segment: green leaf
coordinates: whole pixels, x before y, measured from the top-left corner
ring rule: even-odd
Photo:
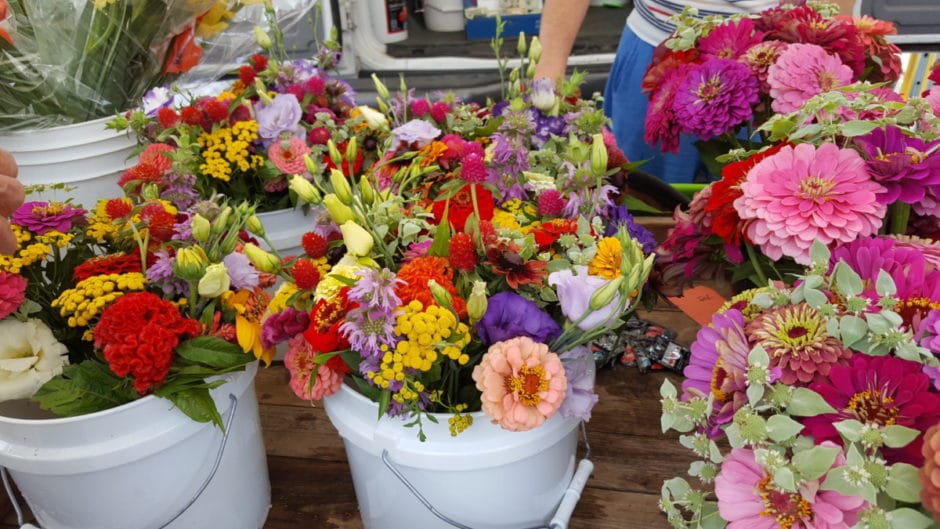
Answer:
[[[817,289],[811,289],[807,288],[802,291],[807,304],[814,308],[819,308],[828,303],[828,298],[823,292]]]
[[[765,349],[759,343],[753,348],[752,348],[748,355],[748,364],[753,365],[769,366],[770,358]]]
[[[889,425],[884,430],[884,436],[885,444],[891,448],[899,448],[907,445],[915,439],[920,434],[919,430],[914,429],[899,425]]]
[[[893,529],[924,529],[928,527],[932,524],[932,520],[923,514],[911,508],[902,508],[888,512],[887,515]]]
[[[902,502],[915,503],[920,500],[921,484],[919,478],[919,469],[912,465],[904,463],[895,463],[889,469],[887,482],[884,490],[893,498]]]
[[[883,270],[879,270],[878,276],[876,282],[876,292],[881,296],[893,296],[898,292],[892,276]]]
[[[747,387],[746,394],[748,400],[748,404],[755,407],[762,397],[763,397],[765,389],[762,384],[752,384]]]
[[[215,336],[200,336],[182,342],[176,349],[177,355],[189,361],[219,369],[226,369],[244,365],[255,359],[247,354],[237,345]]]
[[[817,263],[828,263],[831,254],[826,245],[817,240],[812,245],[810,249],[810,257],[812,262]]]
[[[681,500],[690,491],[690,486],[687,481],[682,478],[675,477],[668,480],[664,481],[663,486],[664,489],[669,491],[673,498]]]
[[[839,467],[829,472],[821,486],[821,490],[833,490],[840,493],[845,496],[857,496],[863,493],[860,487],[851,483],[846,479],[847,468],[843,467]]]
[[[726,526],[727,522],[721,518],[720,513],[717,507],[717,504],[713,502],[709,502],[703,507],[702,514],[699,524],[698,529],[722,529]]]
[[[200,422],[212,422],[217,425],[220,429],[224,428],[221,417],[211,396],[208,389],[202,388],[190,388],[163,396],[173,402],[176,407],[182,412],[194,420]]]
[[[862,136],[869,133],[876,128],[880,126],[877,122],[873,121],[857,120],[851,120],[842,124],[842,135],[846,137],[851,137]]]
[[[881,313],[868,313],[866,316],[869,328],[874,334],[883,334],[889,331],[892,327],[887,318]]]
[[[445,217],[439,224],[435,232],[432,244],[428,251],[427,255],[431,256],[444,257],[449,256],[449,244],[451,236],[449,222],[446,220],[448,207],[445,207]]]
[[[841,451],[838,447],[814,446],[813,448],[795,453],[792,460],[794,466],[800,474],[801,480],[805,481],[816,480],[825,474],[830,468]]]
[[[674,385],[668,380],[664,380],[660,388],[660,396],[663,398],[677,398],[677,391]]]
[[[770,438],[777,442],[783,442],[797,435],[804,427],[798,422],[785,415],[773,415],[767,420],[768,434]]]
[[[62,374],[53,378],[40,387],[32,398],[41,408],[52,412],[60,416],[77,416],[112,408],[135,400],[140,397],[127,380],[117,376],[101,363],[90,359],[80,363],[65,366]]]
[[[836,286],[841,294],[847,297],[855,296],[862,292],[863,288],[863,284],[859,275],[841,260],[836,266],[835,274],[836,278]]]
[[[782,491],[789,492],[795,492],[797,488],[795,477],[791,469],[787,467],[783,467],[776,470],[773,475],[773,481]]]
[[[834,423],[834,426],[839,433],[847,440],[851,442],[858,442],[861,438],[861,433],[864,426],[860,421],[853,419],[839,421]]]
[[[839,332],[844,345],[847,347],[851,347],[856,343],[860,341],[866,337],[868,332],[868,326],[865,320],[859,317],[852,315],[847,315],[839,319]]]
[[[391,392],[385,388],[381,393],[378,403],[379,403],[378,410],[378,418],[382,418],[385,414],[386,415],[390,404],[391,396]]]
[[[792,415],[807,417],[830,413],[836,413],[836,410],[831,406],[817,393],[807,388],[795,388],[787,405],[787,411]]]

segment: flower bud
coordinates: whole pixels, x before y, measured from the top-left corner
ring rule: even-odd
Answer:
[[[438,305],[449,310],[453,311],[453,300],[451,294],[447,290],[434,280],[430,279],[427,283],[433,298]]]
[[[320,168],[310,155],[308,153],[304,155],[304,162],[306,170],[310,173],[314,175],[320,173]]]
[[[588,306],[590,310],[595,311],[603,307],[610,305],[618,294],[623,280],[623,276],[618,276],[599,288],[591,295]]]
[[[274,102],[272,98],[268,92],[267,88],[262,81],[260,77],[256,77],[254,83],[256,91],[260,101],[265,105],[270,105]]]
[[[210,234],[216,236],[217,236],[227,230],[230,218],[232,214],[232,209],[230,206],[226,206],[216,217],[211,223]]]
[[[601,175],[605,173],[607,169],[608,158],[606,145],[604,143],[602,134],[594,134],[591,150],[591,164],[593,172],[597,175]]]
[[[211,227],[210,222],[200,214],[196,213],[190,220],[190,228],[194,239],[199,242],[205,242],[209,238]]]
[[[376,91],[379,96],[380,97],[385,100],[390,100],[390,93],[386,85],[378,78],[377,74],[372,73],[371,78],[376,88]]]
[[[517,52],[520,57],[526,56],[527,48],[527,43],[526,36],[524,32],[520,32],[518,36],[517,45]]]
[[[294,175],[290,178],[289,185],[289,189],[295,193],[305,202],[309,204],[319,204],[322,200],[320,193],[314,185],[305,178],[299,175]]]
[[[231,284],[227,269],[223,263],[216,263],[207,266],[204,274],[199,281],[197,289],[199,295],[208,298],[215,298],[220,296],[230,288]]]
[[[353,203],[353,197],[351,187],[347,178],[342,172],[336,169],[332,169],[330,173],[330,181],[333,192],[342,203],[348,206]]]
[[[359,188],[360,194],[363,200],[367,204],[372,204],[375,200],[375,191],[366,177],[362,177],[359,181]]]
[[[342,156],[337,146],[333,140],[329,139],[327,143],[328,150],[331,160],[336,167],[342,167]]]
[[[349,254],[357,257],[361,257],[369,255],[374,244],[373,237],[369,232],[353,221],[347,221],[340,225],[344,243]]]
[[[212,261],[214,262],[219,260],[235,251],[235,249],[241,240],[239,230],[230,230],[222,241],[218,246],[217,252],[219,255]]]
[[[528,55],[529,60],[534,63],[538,63],[541,57],[542,51],[542,47],[539,39],[537,36],[532,38],[529,46]]]
[[[358,142],[357,137],[353,136],[348,140],[345,155],[346,160],[349,165],[351,176],[355,165],[355,161],[358,153]]]
[[[264,227],[257,215],[252,214],[247,217],[245,224],[245,228],[252,234],[256,235],[260,237],[264,237],[265,233]]]
[[[202,247],[198,246],[182,247],[177,251],[176,258],[173,262],[173,273],[178,277],[188,281],[194,281],[200,279],[204,274],[209,261],[207,256]]]
[[[385,129],[388,125],[388,120],[385,114],[367,106],[364,105],[357,108],[360,114],[366,122],[370,129],[375,130]],[[380,108],[387,110],[387,105],[380,101]]]
[[[471,322],[479,321],[485,314],[488,307],[488,300],[486,294],[486,283],[483,281],[474,281],[471,293],[467,300],[467,311],[470,318]]]
[[[272,46],[272,42],[270,36],[265,32],[263,28],[259,26],[255,26],[253,29],[255,38],[259,46],[264,50],[269,51]]]
[[[541,78],[534,80],[531,84],[530,98],[533,105],[542,112],[549,112],[554,106],[556,101],[555,88],[554,82],[548,78]]]
[[[160,189],[156,184],[150,183],[143,186],[140,193],[141,197],[144,201],[156,201],[160,200]]]
[[[347,221],[351,221],[355,219],[355,215],[352,209],[343,203],[335,194],[331,193],[324,196],[322,202],[329,212],[332,219],[337,225],[341,225]]]
[[[276,273],[280,270],[280,264],[278,260],[275,256],[252,243],[244,243],[244,253],[252,264],[261,272]]]

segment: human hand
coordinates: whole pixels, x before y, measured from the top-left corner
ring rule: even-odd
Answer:
[[[0,254],[8,254],[17,250],[17,241],[9,225],[9,218],[12,214],[24,201],[24,189],[21,183],[17,180],[18,168],[13,156],[5,150],[0,149]]]

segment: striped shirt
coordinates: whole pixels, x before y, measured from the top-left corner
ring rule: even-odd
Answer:
[[[698,8],[699,16],[714,15],[728,15],[738,13],[756,13],[778,5],[780,0],[634,0],[634,7],[629,16],[627,22],[628,26],[644,41],[654,46],[666,39],[675,29],[675,25],[670,22],[670,17],[681,13],[684,7],[691,6]]]

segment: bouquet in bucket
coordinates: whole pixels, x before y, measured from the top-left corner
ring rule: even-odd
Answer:
[[[558,135],[549,135],[542,151],[530,147],[534,128],[531,100],[518,96],[501,112],[446,96],[434,101],[414,97],[406,88],[393,98],[379,82],[380,105],[395,124],[376,164],[351,177],[333,169],[327,182],[312,183],[294,176],[299,196],[318,205],[318,223],[303,238],[304,255],[281,262],[273,256],[268,260],[286,279],[269,308],[262,335],[267,344],[289,343],[285,363],[291,374],[291,386],[300,398],[317,400],[336,392],[346,380],[379,405],[379,414],[404,418],[424,441],[423,421],[437,421],[433,413],[448,413],[453,436],[472,426],[474,411],[481,410],[493,422],[512,432],[536,428],[555,415],[587,419],[597,398],[593,391],[594,360],[590,343],[619,328],[638,302],[654,257],[632,233],[631,218],[613,202],[614,188],[607,183],[609,148],[603,140],[601,112],[581,100],[579,113],[562,114]]]
[[[859,81],[892,84],[899,78],[901,70],[900,49],[886,39],[897,31],[890,22],[864,17],[837,15],[837,6],[820,1],[797,5],[785,4],[757,14],[695,17],[689,10],[678,17],[676,32],[658,47],[642,84],[650,97],[645,124],[645,140],[651,144],[659,143],[663,151],[678,151],[680,134],[695,136],[703,160],[714,175],[719,175],[722,164],[714,159],[734,148],[757,148],[767,137],[756,129],[774,114],[793,112],[812,96]]]
[[[0,349],[0,396],[2,400],[31,398],[43,408],[62,416],[80,415],[119,406],[150,394],[171,400],[176,407],[196,421],[222,423],[208,390],[224,383],[217,375],[238,371],[257,358],[271,359],[260,343],[261,317],[271,296],[264,290],[275,278],[259,272],[242,251],[251,233],[263,234],[251,205],[231,203],[218,197],[212,200],[179,197],[175,203],[152,198],[138,203],[126,197],[100,201],[93,212],[64,203],[29,201],[17,210],[10,221],[21,247],[13,256],[0,256],[0,331],[6,336]]]
[[[662,428],[679,432],[679,442],[696,454],[688,474],[696,479],[695,483],[678,476],[663,483],[661,505],[673,527],[784,528],[928,528],[940,523],[940,292],[940,247],[939,243],[900,237],[864,237],[829,250],[819,242],[810,249],[810,265],[793,287],[771,286],[749,290],[731,299],[697,335],[680,393],[668,382],[662,386]]]

